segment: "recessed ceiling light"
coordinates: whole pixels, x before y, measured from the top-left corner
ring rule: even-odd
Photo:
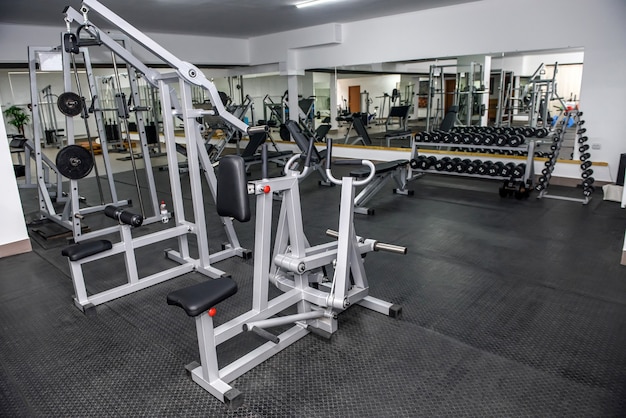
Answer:
[[[337,1],[335,0],[310,0],[308,1],[302,2],[295,5],[298,8],[303,8],[317,5],[334,1]]]

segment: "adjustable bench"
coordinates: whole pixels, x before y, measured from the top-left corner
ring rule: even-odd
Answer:
[[[390,111],[385,123],[385,127],[387,131],[384,137],[387,143],[388,148],[392,139],[411,139],[412,135],[412,131],[408,130],[407,125],[410,110],[410,106],[392,106]],[[395,117],[399,120],[400,130],[391,131],[387,130]]]
[[[289,119],[285,124],[286,127],[296,143],[301,152],[301,158],[303,162],[307,155],[309,147],[311,141],[315,142],[316,138],[314,137],[308,138],[305,136],[297,122]],[[327,177],[324,166],[327,154],[326,148],[320,151],[313,144],[312,149],[312,154],[310,159],[310,163],[314,170],[318,172],[323,179],[318,183],[321,185],[330,186],[331,184]]]
[[[251,166],[257,164],[261,164],[262,161],[261,156],[262,155],[256,152],[265,141],[267,137],[265,133],[251,134],[248,144],[241,154],[241,156],[244,160],[245,164],[246,172],[248,172]],[[290,151],[275,151],[271,152],[268,152],[268,160],[282,165],[294,154]]]
[[[376,170],[374,178],[365,187],[354,199],[354,212],[360,214],[373,215],[375,210],[365,206],[367,202],[373,198],[376,193],[381,190],[384,185],[391,176],[399,187],[394,189],[392,193],[411,196],[415,191],[406,189],[409,160],[395,160],[393,161],[379,163],[374,165]],[[351,171],[350,176],[357,178],[366,178],[369,174],[369,168],[365,167]]]
[[[376,172],[374,179],[355,197],[354,209],[355,213],[371,215],[374,214],[374,210],[364,206],[383,186],[388,179],[392,177],[399,188],[393,189],[394,194],[409,195],[413,195],[413,191],[407,189],[408,166],[409,160],[395,160],[391,161],[375,164]],[[372,145],[371,139],[364,124],[360,118],[354,118],[353,125],[361,141],[366,145]],[[368,168],[354,170],[350,174],[354,177],[365,177],[370,173]]]

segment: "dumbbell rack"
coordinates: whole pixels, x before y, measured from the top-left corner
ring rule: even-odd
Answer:
[[[558,128],[553,147],[553,152],[550,157],[546,162],[540,178],[539,182],[535,188],[539,193],[537,199],[547,198],[577,202],[581,203],[585,205],[589,203],[594,189],[592,185],[594,183],[593,170],[590,169],[591,165],[591,154],[589,153],[590,147],[587,143],[588,137],[584,135],[586,132],[586,128],[581,128],[585,121],[581,119],[583,112],[576,110],[571,110],[565,114],[565,118],[561,122],[562,126]],[[579,146],[581,165],[581,173],[583,192],[584,198],[577,198],[550,194],[548,190],[551,176],[557,161],[559,153],[567,128],[567,121],[571,116],[574,120],[574,128],[576,129],[575,142]]]
[[[460,149],[474,149],[479,148],[483,150],[516,151],[527,151],[526,165],[526,169],[522,177],[517,179],[510,176],[505,177],[501,176],[497,176],[440,171],[429,169],[409,168],[408,178],[412,180],[426,173],[443,174],[448,175],[487,179],[504,181],[508,183],[511,182],[517,185],[522,186],[530,190],[534,179],[534,153],[536,140],[527,140],[526,144],[516,147],[490,146],[470,144],[445,143],[423,142],[416,142],[413,138],[411,148],[411,160],[419,156],[419,147],[429,146],[434,147],[448,147]],[[495,154],[491,157],[497,157]],[[507,158],[504,154],[502,157]]]

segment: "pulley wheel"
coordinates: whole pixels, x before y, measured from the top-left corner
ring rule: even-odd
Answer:
[[[81,114],[82,108],[82,98],[75,93],[71,92],[66,92],[59,95],[57,102],[57,106],[60,112],[65,115],[71,117],[77,116]]]
[[[77,145],[68,145],[59,151],[56,157],[56,164],[57,168],[62,175],[69,179],[76,180],[84,178],[92,171],[94,164],[94,160],[92,155],[89,151],[82,147]]]

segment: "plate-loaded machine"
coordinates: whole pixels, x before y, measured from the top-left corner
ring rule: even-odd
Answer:
[[[214,306],[236,293],[238,285],[230,278],[208,281],[172,292],[167,296],[168,303],[183,308],[189,316],[195,317],[201,362],[186,366],[193,380],[215,397],[236,409],[243,401],[243,394],[228,384],[232,381],[311,332],[329,337],[337,330],[337,314],[356,304],[395,318],[401,311],[400,307],[368,295],[369,289],[363,258],[366,252],[383,250],[406,255],[406,248],[382,243],[356,235],[352,209],[356,187],[367,184],[375,175],[374,165],[368,160],[349,160],[342,163],[368,166],[369,175],[361,181],[351,177],[335,178],[330,169],[331,143],[329,139],[326,175],[333,183],[342,186],[338,231],[326,230],[327,235],[336,237],[337,241],[311,246],[304,233],[299,190],[299,179],[312,169],[308,160],[302,172],[290,169],[301,155],[294,155],[286,165],[284,177],[268,178],[265,163],[262,179],[247,184],[243,159],[236,156],[226,156],[220,161],[217,209],[220,216],[231,216],[241,221],[247,221],[250,217],[248,194],[256,195],[256,218],[252,309],[214,329],[212,316],[216,313]],[[269,341],[226,366],[219,369],[216,347],[245,331],[253,331]],[[281,192],[282,200],[273,249],[271,256],[273,194]],[[288,325],[294,325],[279,335],[272,334],[268,329]],[[270,283],[282,291],[281,295],[270,299],[269,294]],[[277,316],[293,306],[297,307],[297,313]]]
[[[101,238],[116,233],[120,236],[119,242],[111,243],[108,239],[84,240],[65,249],[63,254],[68,257],[76,294],[75,304],[83,310],[192,271],[198,272],[212,278],[222,277],[226,274],[210,265],[234,255],[246,257],[251,254],[240,246],[230,217],[221,217],[228,239],[222,251],[210,255],[205,217],[201,174],[203,170],[212,195],[216,195],[217,179],[205,148],[198,119],[207,111],[193,109],[190,85],[194,84],[207,90],[214,107],[210,114],[217,114],[240,130],[254,133],[257,129],[250,128],[224,109],[215,86],[195,67],[188,63],[181,61],[95,0],[85,0],[80,13],[68,6],[64,12],[68,30],[63,34],[64,48],[73,51],[78,48],[105,46],[131,68],[141,73],[149,83],[158,87],[163,117],[165,142],[168,162],[174,223],[170,221],[173,214],[157,212],[157,219],[165,223],[159,231],[137,236],[132,232],[147,221],[142,216],[114,205],[106,205],[103,209],[106,215],[120,221],[118,225],[91,232],[89,236]],[[82,270],[83,264],[112,256],[118,254],[124,254],[128,283],[97,294],[87,295]],[[149,68],[119,43],[91,23],[87,18],[90,11],[98,14],[129,37],[158,57],[177,72],[168,74],[162,74]],[[140,278],[134,252],[138,248],[157,243],[173,238],[177,239],[177,249],[166,251],[167,257],[177,263],[174,267]],[[186,218],[176,152],[173,116],[180,117],[184,122],[194,222]],[[194,235],[197,242],[197,258],[191,257],[188,240]],[[180,101],[173,88],[175,83],[179,85]],[[78,24],[80,31],[71,32],[71,24]],[[73,207],[73,217],[81,217],[77,207]],[[72,125],[68,124],[68,139],[72,134]],[[144,155],[149,155],[142,140]],[[76,180],[71,180],[72,188],[76,187]],[[80,38],[75,34],[82,33]]]

